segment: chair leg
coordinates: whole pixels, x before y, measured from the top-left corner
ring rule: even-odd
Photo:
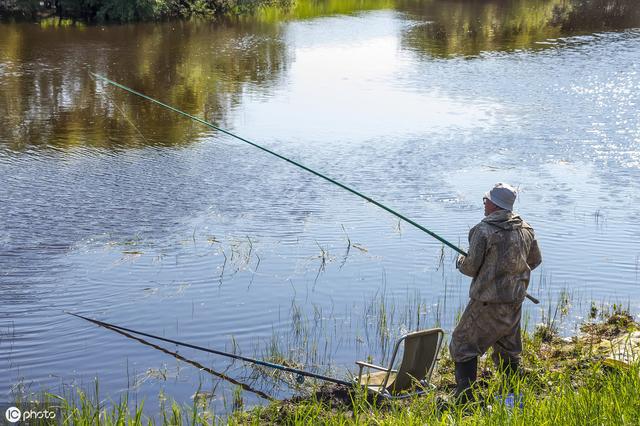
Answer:
[[[477,376],[477,365],[478,359],[475,357],[467,361],[455,363],[455,377],[457,386],[455,395],[459,402],[465,403],[471,401],[473,397],[471,387],[476,380]]]

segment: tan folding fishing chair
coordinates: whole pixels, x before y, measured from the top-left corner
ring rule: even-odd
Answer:
[[[375,365],[361,361],[355,362],[359,367],[359,373],[357,379],[357,383],[376,395],[391,399],[398,399],[423,394],[434,387],[429,382],[436,363],[445,332],[440,328],[434,328],[415,332],[404,335],[396,342],[388,368]],[[402,360],[397,370],[393,367],[400,348],[404,342]],[[379,371],[363,375],[363,368],[371,369]]]

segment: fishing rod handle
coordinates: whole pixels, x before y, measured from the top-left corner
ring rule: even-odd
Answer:
[[[540,302],[540,300],[536,298],[535,297],[530,295],[531,294],[526,293],[526,298],[527,298],[532,302],[535,304],[539,304]]]

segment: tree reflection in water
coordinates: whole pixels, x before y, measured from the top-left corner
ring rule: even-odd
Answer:
[[[330,14],[345,14],[374,9],[396,9],[413,19],[414,24],[401,27],[401,46],[429,57],[472,56],[483,52],[546,48],[560,37],[640,26],[640,8],[635,0],[408,0],[344,1],[297,2],[292,9],[264,9],[253,17],[214,22],[177,22],[115,26],[69,26],[43,21],[40,26],[21,24],[1,24],[0,32],[0,146],[19,151],[31,146],[124,148],[139,146],[177,146],[190,143],[210,130],[176,118],[172,113],[94,82],[87,71],[96,72],[224,127],[230,111],[237,107],[244,93],[268,95],[283,77],[292,59],[285,37],[286,26],[279,24],[281,20],[310,18]]]
[[[417,24],[409,28],[402,36],[404,46],[412,50],[435,57],[464,56],[476,55],[482,52],[545,48],[549,46],[545,41],[578,34],[592,33],[596,31],[623,29],[640,25],[640,8],[635,0],[490,0],[486,1],[444,0],[419,1],[415,0],[398,0],[397,5],[398,9],[404,11],[417,21]]]

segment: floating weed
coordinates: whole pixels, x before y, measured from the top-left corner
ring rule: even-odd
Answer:
[[[604,221],[604,215],[602,214],[601,209],[597,209],[594,213],[593,215],[595,223],[598,224]]]
[[[324,249],[316,240],[316,245],[318,246],[320,250],[320,254],[315,257],[320,259],[320,264],[314,280],[314,285],[316,284],[319,277],[321,273],[325,271],[327,263],[331,261],[328,250]]]
[[[571,297],[566,289],[562,289],[560,293],[559,298],[559,309],[560,313],[563,317],[567,315],[571,306]]]
[[[329,251],[324,248],[316,241],[316,244],[320,250],[320,254],[316,257],[321,260],[320,268],[318,268],[322,271],[324,271],[326,267],[326,265],[329,259]]]
[[[138,246],[143,244],[143,240],[141,235],[137,233],[136,232],[132,238],[121,241],[110,241],[108,244],[112,246]]]
[[[247,261],[247,265],[250,261],[252,252],[253,252],[253,243],[250,237],[247,235],[246,237],[249,245],[248,252],[246,256]]]
[[[143,251],[133,250],[126,250],[121,252],[123,253],[121,254],[137,256],[144,254],[144,252]]]
[[[364,253],[367,253],[368,251],[368,249],[361,244],[357,243],[352,243],[352,247],[357,249]]]
[[[181,283],[176,287],[175,294],[176,295],[180,295],[184,293],[192,285],[189,283]]]
[[[232,335],[231,338],[231,353],[235,354],[239,354],[240,353],[239,348],[239,346],[236,339],[234,335]]]
[[[436,269],[437,270],[438,270],[442,269],[442,273],[444,278],[444,269],[445,251],[445,247],[446,246],[442,245],[440,251],[438,261],[438,265]]]
[[[346,262],[349,255],[352,244],[352,243],[347,232],[346,231],[345,226],[341,224],[342,229],[346,237],[347,241],[347,245],[343,260],[339,268],[340,269],[343,267]]]
[[[222,254],[224,258],[224,260],[221,267],[220,268],[219,282],[219,286],[221,286],[223,282],[224,274],[228,259],[224,249],[222,250]]]
[[[249,236],[245,236],[240,238],[229,237],[228,241],[226,244],[214,236],[208,236],[207,241],[210,245],[219,244],[214,255],[222,255],[223,259],[222,264],[216,268],[221,272],[217,278],[220,287],[222,285],[226,275],[231,277],[241,271],[248,270],[252,272],[252,275],[248,287],[252,285],[255,275],[261,263],[261,259],[255,247],[256,241]],[[252,271],[250,267],[254,257],[256,258],[256,264],[254,270]],[[228,269],[233,268],[229,275]]]
[[[145,383],[154,381],[159,382],[165,382],[169,379],[177,379],[181,373],[179,368],[174,369],[170,371],[164,363],[160,368],[148,368],[145,372],[133,377],[133,382],[130,384],[129,389],[136,389],[141,387]]]
[[[256,265],[253,271],[250,282],[249,283],[248,288],[250,288],[254,281],[255,276],[257,273],[260,266],[261,260],[260,256],[256,253],[255,254],[257,260]]]

